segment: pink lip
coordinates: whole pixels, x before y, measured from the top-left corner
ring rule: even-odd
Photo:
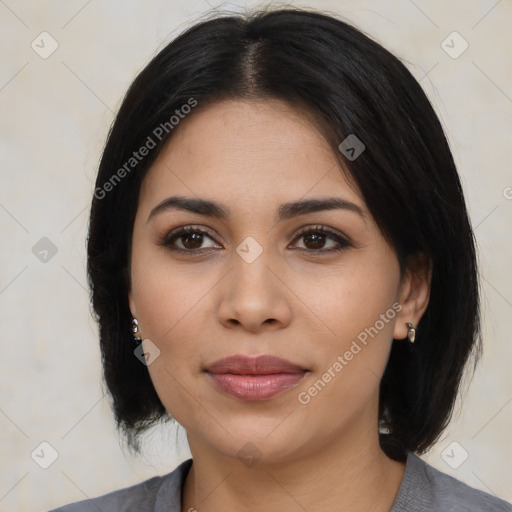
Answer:
[[[272,356],[249,357],[243,356],[233,356],[216,361],[206,369],[209,377],[221,391],[239,399],[249,401],[259,401],[266,400],[298,384],[305,374],[307,370],[284,359]]]

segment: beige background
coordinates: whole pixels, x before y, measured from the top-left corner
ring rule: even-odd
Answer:
[[[0,41],[1,177],[0,200],[1,249],[0,264],[1,385],[0,406],[1,458],[0,481],[0,511],[39,511],[120,488],[168,471],[189,455],[183,433],[173,428],[155,430],[149,437],[144,457],[135,458],[123,451],[116,435],[107,397],[103,397],[95,326],[90,317],[85,275],[85,241],[87,217],[98,158],[110,124],[129,83],[158,49],[215,5],[215,0],[178,1],[26,1],[0,0]],[[512,245],[510,239],[512,204],[511,142],[512,98],[510,47],[511,42],[512,3],[507,0],[442,0],[348,1],[289,2],[329,10],[343,15],[401,57],[428,93],[448,133],[461,174],[479,246],[483,287],[485,356],[466,394],[464,410],[460,410],[435,448],[424,457],[436,467],[476,487],[511,501],[512,411],[510,320],[512,313]],[[31,452],[46,440],[59,454],[49,469],[42,469],[31,457]],[[457,59],[450,57],[440,44],[456,30],[470,46]],[[44,60],[30,45],[45,30],[58,42],[58,49]],[[58,248],[56,254],[43,263],[32,252],[33,246],[45,236]],[[457,469],[450,468],[441,455],[446,448],[453,466],[467,451],[468,457]],[[52,454],[45,446],[36,450],[41,461]],[[240,10],[244,2],[222,4],[223,9]],[[463,40],[451,38],[452,52],[462,48]]]

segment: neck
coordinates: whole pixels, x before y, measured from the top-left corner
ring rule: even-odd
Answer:
[[[358,512],[370,510],[386,512],[390,510],[399,488],[405,469],[404,463],[394,461],[386,456],[379,446],[378,433],[368,442],[369,432],[358,432],[353,435],[322,442],[323,449],[316,448],[298,457],[258,463],[249,468],[235,457],[229,457],[203,445],[189,435],[189,440],[194,462],[185,483],[182,502],[182,511],[195,510],[199,511],[242,510],[249,512],[265,510],[269,512],[304,510],[329,510]]]

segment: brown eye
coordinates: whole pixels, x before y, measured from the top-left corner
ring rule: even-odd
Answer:
[[[312,233],[304,236],[304,244],[308,249],[315,250],[322,249],[326,242],[326,237],[324,234]]]
[[[223,248],[221,246],[217,245],[213,235],[202,229],[190,227],[181,227],[169,233],[160,241],[159,245],[163,246],[172,251],[191,254],[203,252],[213,249]]]
[[[199,233],[195,232],[180,236],[182,244],[186,249],[196,249],[200,248],[203,242],[204,235]]]
[[[295,239],[295,242],[302,241],[302,245],[295,245],[297,249],[303,250],[313,254],[317,253],[319,254],[337,252],[354,246],[349,241],[349,240],[340,234],[329,230],[320,225],[314,228],[307,228],[300,232]]]

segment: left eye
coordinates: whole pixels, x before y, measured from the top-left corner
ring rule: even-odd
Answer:
[[[305,249],[311,252],[327,252],[343,250],[351,246],[350,242],[342,236],[334,232],[329,231],[321,227],[312,229],[308,229],[300,233],[294,240],[303,240],[301,248],[299,245],[298,249]]]

